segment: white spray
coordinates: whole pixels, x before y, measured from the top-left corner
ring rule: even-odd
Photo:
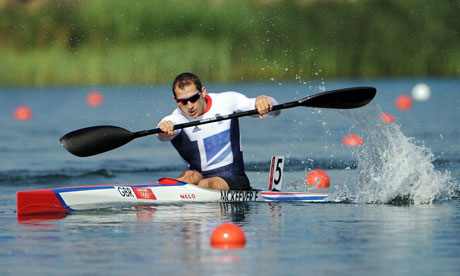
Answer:
[[[436,158],[430,149],[416,142],[414,138],[407,137],[402,133],[400,125],[396,123],[388,123],[381,120],[379,116],[381,113],[374,103],[367,107],[363,108],[358,112],[344,112],[344,114],[360,123],[364,132],[365,142],[363,146],[356,151],[354,155],[358,162],[356,185],[356,198],[358,202],[367,203],[387,203],[406,204],[411,203],[418,204],[431,203],[435,200],[450,199],[455,191],[456,184],[449,171],[443,172],[437,171],[432,163]]]

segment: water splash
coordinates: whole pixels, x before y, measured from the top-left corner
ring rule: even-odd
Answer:
[[[374,103],[356,113],[351,112],[346,115],[359,122],[364,131],[365,142],[363,147],[353,153],[358,162],[356,186],[357,202],[372,203],[413,204],[422,204],[431,203],[435,200],[451,199],[454,195],[455,189],[457,185],[448,171],[443,172],[437,171],[433,163],[436,159],[432,151],[414,138],[406,137],[401,130],[401,126],[396,123],[388,123],[381,121],[379,116],[381,112]]]

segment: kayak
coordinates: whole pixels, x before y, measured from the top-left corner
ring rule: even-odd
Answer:
[[[67,213],[75,211],[91,210],[103,208],[168,204],[195,202],[253,202],[257,201],[266,202],[288,201],[301,202],[325,202],[329,194],[325,193],[287,192],[255,190],[220,190],[210,189],[168,178],[163,178],[157,183],[131,184],[114,184],[70,187],[23,191],[17,193],[17,216],[44,214]]]
[[[203,188],[195,185],[167,178],[162,179],[157,183],[135,184],[100,185],[21,191],[17,193],[17,216],[41,214],[59,214],[75,211],[124,206],[135,206],[191,202],[241,202],[262,201],[325,202],[329,194],[325,193],[282,192],[281,188],[284,162],[284,156],[273,156],[270,169],[269,187],[267,191],[259,190],[216,190]],[[112,126],[94,126],[70,132],[60,138],[61,143],[65,149],[76,156],[85,157],[99,154],[122,146],[137,138],[162,132],[159,128],[135,132],[131,132],[123,128]],[[341,109],[351,109],[361,107],[368,104],[376,95],[376,89],[372,87],[355,87],[324,92],[287,103],[273,106],[272,111],[302,106],[307,107]],[[212,118],[175,125],[173,129],[180,129],[258,114],[258,110],[255,109]]]

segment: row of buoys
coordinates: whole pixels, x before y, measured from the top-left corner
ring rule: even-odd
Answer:
[[[419,83],[413,87],[412,92],[412,98],[407,94],[402,94],[397,97],[395,101],[395,105],[397,109],[402,111],[406,111],[412,108],[413,103],[412,99],[419,101],[425,101],[429,99],[430,95],[430,90],[429,86],[423,83]],[[29,106],[21,105],[16,108],[13,115],[14,119],[18,121],[27,121],[32,119],[32,110]],[[97,91],[91,91],[86,96],[86,104],[91,107],[96,107],[101,106],[104,102],[104,96],[101,92]],[[394,122],[394,118],[390,113],[385,113],[381,115],[381,116],[384,121],[389,122]],[[362,144],[356,138],[348,138],[345,142],[350,142],[349,146],[354,146]]]
[[[29,106],[25,105],[21,105],[17,107],[16,107],[13,112],[13,118],[17,121],[28,121],[32,119],[33,117],[33,112],[31,108]],[[96,107],[101,106],[104,102],[104,96],[101,92],[97,91],[92,91],[86,95],[85,101],[86,103],[89,107]]]

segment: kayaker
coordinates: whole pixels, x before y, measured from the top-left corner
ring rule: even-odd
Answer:
[[[259,119],[279,116],[280,111],[271,111],[273,106],[279,103],[274,98],[263,95],[253,99],[237,92],[208,93],[197,76],[191,73],[182,73],[175,78],[172,88],[173,92],[173,98],[178,106],[171,114],[163,118],[158,125],[163,132],[157,135],[161,141],[170,141],[181,156],[188,164],[189,169],[184,171],[177,179],[186,182],[209,188],[227,190],[246,190],[251,189],[249,179],[245,173],[238,119],[225,120],[221,121],[178,130],[173,129],[174,125],[219,116],[250,110],[257,108]]]

